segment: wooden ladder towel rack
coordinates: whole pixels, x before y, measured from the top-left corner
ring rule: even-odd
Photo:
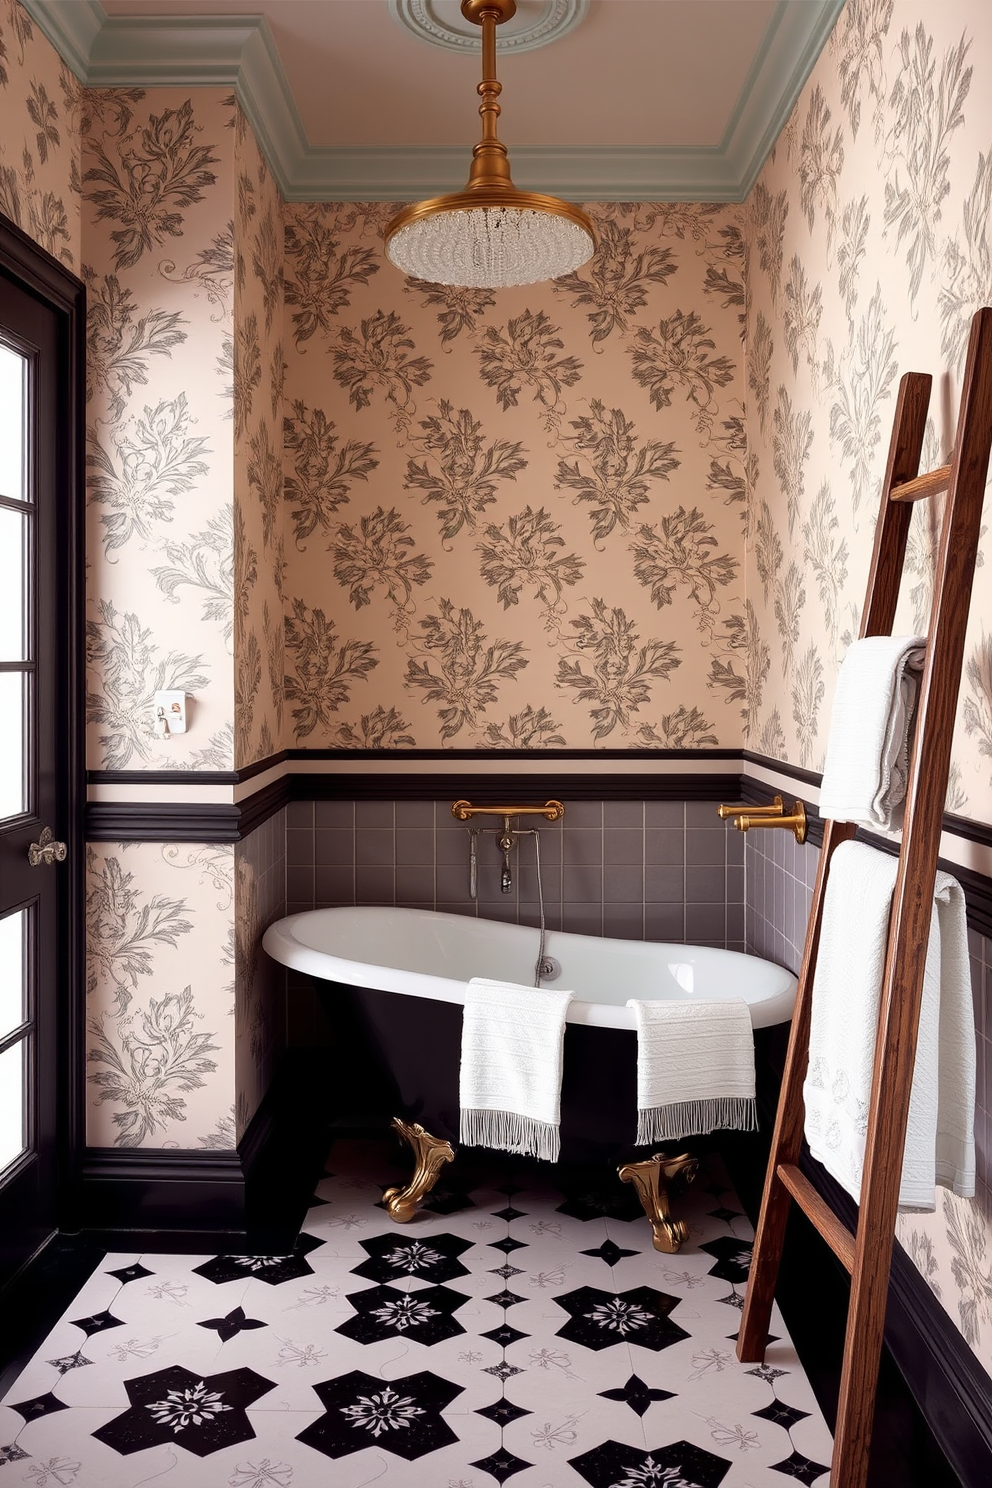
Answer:
[[[812,981],[816,965],[825,891],[833,850],[857,831],[852,823],[826,820],[737,1353],[742,1361],[762,1361],[790,1204],[796,1201],[852,1277],[830,1481],[833,1488],[865,1488],[920,1007],[926,949],[970,599],[992,435],[992,308],[983,308],[973,317],[952,462],[938,471],[918,474],[932,379],[926,374],[907,373],[900,384],[861,629],[862,637],[892,633],[914,499],[929,499],[946,490],[926,651],[912,748],[901,848],[890,917],[879,1013],[858,1220],[852,1234],[800,1169],[804,1117],[803,1086],[809,1049]]]

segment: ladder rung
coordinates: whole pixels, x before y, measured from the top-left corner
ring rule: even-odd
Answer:
[[[853,1271],[855,1244],[854,1237],[799,1169],[794,1164],[779,1164],[776,1170],[780,1180],[849,1273]]]
[[[893,487],[890,493],[890,500],[900,502],[911,502],[935,496],[947,490],[950,482],[951,464],[946,464]]]

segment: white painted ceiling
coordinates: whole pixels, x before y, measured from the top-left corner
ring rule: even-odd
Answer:
[[[716,146],[723,137],[776,8],[776,0],[591,0],[587,15],[571,33],[539,49],[499,58],[498,71],[503,87],[501,133],[507,144]],[[181,16],[264,14],[268,22],[311,146],[473,145],[479,133],[475,88],[481,74],[479,58],[459,55],[419,40],[393,18],[386,0],[103,0],[108,15]]]

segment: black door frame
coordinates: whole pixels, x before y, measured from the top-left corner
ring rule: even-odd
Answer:
[[[35,297],[55,315],[58,325],[58,416],[61,433],[56,455],[56,520],[62,539],[57,552],[56,622],[61,639],[57,665],[57,769],[65,791],[67,859],[58,871],[62,880],[58,924],[56,1048],[58,1098],[55,1214],[59,1228],[72,1224],[72,1196],[85,1145],[85,877],[84,808],[85,774],[84,672],[85,535],[85,285],[13,223],[0,214],[0,272],[23,291]]]

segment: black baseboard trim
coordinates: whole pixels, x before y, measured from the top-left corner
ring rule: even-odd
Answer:
[[[321,1088],[311,1067],[320,1051],[290,1051],[235,1151],[91,1148],[82,1155],[73,1192],[60,1229],[106,1249],[282,1254],[292,1249],[328,1145],[326,1117],[313,1093]]]
[[[151,1233],[180,1227],[188,1233],[238,1232],[245,1229],[245,1176],[238,1152],[163,1150],[131,1150],[92,1148],[86,1150],[78,1175],[76,1199],[65,1228],[85,1234],[129,1231]]]
[[[885,1344],[946,1457],[964,1488],[987,1488],[992,1479],[992,1382],[949,1316],[898,1242],[894,1243],[885,1326]],[[823,1167],[803,1151],[802,1171],[852,1232],[857,1222],[857,1205]]]

